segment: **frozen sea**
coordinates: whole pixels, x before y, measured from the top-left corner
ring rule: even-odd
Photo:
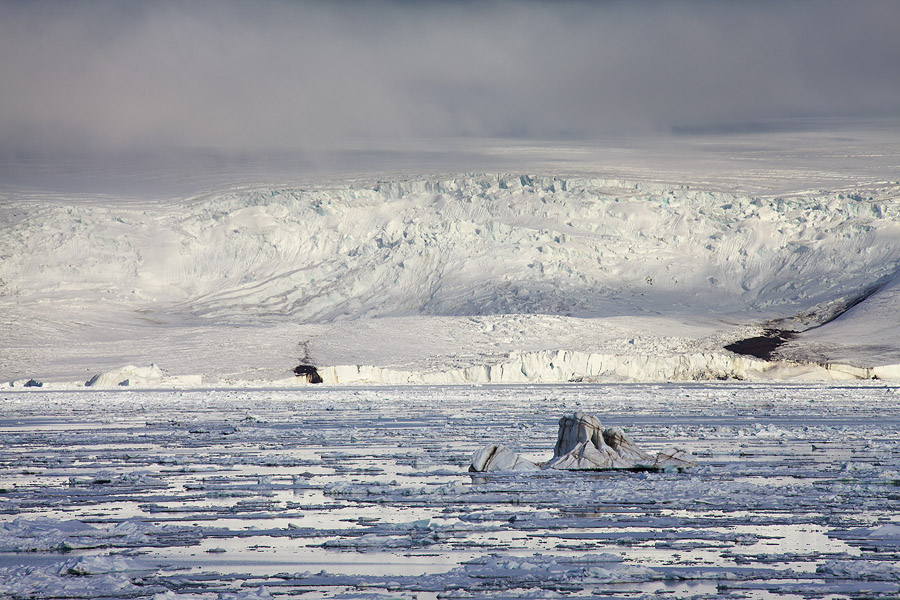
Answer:
[[[897,387],[877,382],[838,384],[711,383],[354,387],[161,390],[3,390],[0,395],[0,595],[6,598],[139,598],[172,599],[339,598],[644,598],[874,598],[900,595],[900,406]],[[578,410],[598,416],[605,426],[621,426],[644,449],[686,448],[699,464],[681,473],[585,472],[468,473],[471,454],[488,443],[503,443],[535,461],[551,458],[559,417]]]

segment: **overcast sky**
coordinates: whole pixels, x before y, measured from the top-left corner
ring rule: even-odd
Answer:
[[[455,136],[566,139],[633,133],[663,134],[674,130],[736,127],[806,117],[900,117],[900,1],[615,2],[248,2],[213,1],[177,2],[0,1],[0,150],[135,149],[194,146],[240,150],[336,147],[354,140]]]

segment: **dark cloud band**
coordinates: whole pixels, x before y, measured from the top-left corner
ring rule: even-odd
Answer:
[[[5,150],[25,148],[202,146],[235,149],[332,147],[357,139],[448,137],[590,138],[613,132],[662,132],[742,127],[806,117],[900,116],[900,42],[895,33],[900,14],[899,2],[567,2],[306,2],[221,2],[163,3],[77,2],[0,2],[0,142]]]

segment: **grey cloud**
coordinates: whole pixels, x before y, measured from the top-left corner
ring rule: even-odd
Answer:
[[[333,147],[358,139],[459,136],[545,138],[596,137],[610,133],[659,132],[809,117],[900,117],[900,43],[896,34],[900,3],[888,1],[687,2],[279,2],[6,2],[0,2],[0,145],[7,151],[23,148],[130,148],[198,146],[234,149]]]

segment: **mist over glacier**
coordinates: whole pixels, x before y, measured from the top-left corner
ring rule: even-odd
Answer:
[[[496,138],[526,140],[596,140],[608,135],[666,135],[672,132],[728,132],[794,128],[804,119],[897,118],[900,87],[895,71],[900,58],[895,29],[900,13],[897,3],[883,0],[851,3],[798,0],[760,3],[579,1],[419,2],[380,0],[361,2],[191,2],[34,1],[0,3],[0,93],[0,155],[141,151],[204,147],[241,153],[291,149],[314,155],[355,142],[439,138]]]

